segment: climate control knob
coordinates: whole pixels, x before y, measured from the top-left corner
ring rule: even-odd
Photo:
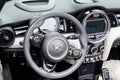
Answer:
[[[100,51],[103,52],[104,50],[104,46],[102,46],[104,45],[100,46]]]
[[[97,53],[98,52],[98,48],[96,47],[92,47],[91,50],[92,55],[93,53]]]

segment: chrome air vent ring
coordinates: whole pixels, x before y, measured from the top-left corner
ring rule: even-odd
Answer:
[[[6,48],[12,45],[14,41],[15,37],[15,35],[13,29],[10,27],[3,27],[5,28],[1,28],[0,31],[0,47],[2,48]]]

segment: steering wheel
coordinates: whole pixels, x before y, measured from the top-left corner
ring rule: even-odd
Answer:
[[[30,25],[28,30],[27,31],[26,35],[24,39],[24,53],[27,60],[29,64],[35,72],[36,72],[40,75],[46,78],[52,79],[56,79],[65,77],[69,75],[75,71],[82,63],[84,60],[85,56],[87,53],[87,42],[86,33],[83,26],[81,24],[77,19],[70,15],[65,13],[57,13],[53,12],[42,16],[37,19]],[[81,48],[79,49],[74,46],[71,46],[68,41],[67,37],[65,37],[63,33],[56,32],[47,30],[45,31],[41,31],[40,27],[46,19],[50,18],[54,18],[57,17],[63,18],[70,21],[74,24],[77,29],[78,34],[79,34],[78,38],[79,44],[77,44],[81,46]],[[33,59],[31,55],[30,49],[31,36],[33,33],[34,29],[37,29],[35,28],[39,28],[39,30],[37,34],[38,35],[36,39],[36,36],[33,42],[36,42],[38,44],[42,43],[41,44],[40,49],[38,49],[42,52],[38,54],[42,55],[41,56],[43,60],[42,61],[42,66],[38,66]],[[68,55],[74,60],[74,63],[68,69],[58,72],[55,71],[56,64],[64,60]],[[70,35],[69,37],[71,37]],[[61,66],[63,66],[62,64]],[[49,25],[48,26],[49,28]]]

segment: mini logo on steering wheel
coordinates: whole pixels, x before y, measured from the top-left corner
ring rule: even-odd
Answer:
[[[62,47],[59,45],[54,44],[53,47],[56,52],[58,52],[62,50]]]

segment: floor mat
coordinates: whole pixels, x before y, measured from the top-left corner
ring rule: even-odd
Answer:
[[[24,63],[19,64],[21,63],[10,63],[9,66],[10,66],[10,70],[12,75],[12,79],[15,80],[41,80],[39,75],[33,71],[29,66],[28,68],[25,64],[24,66]]]

